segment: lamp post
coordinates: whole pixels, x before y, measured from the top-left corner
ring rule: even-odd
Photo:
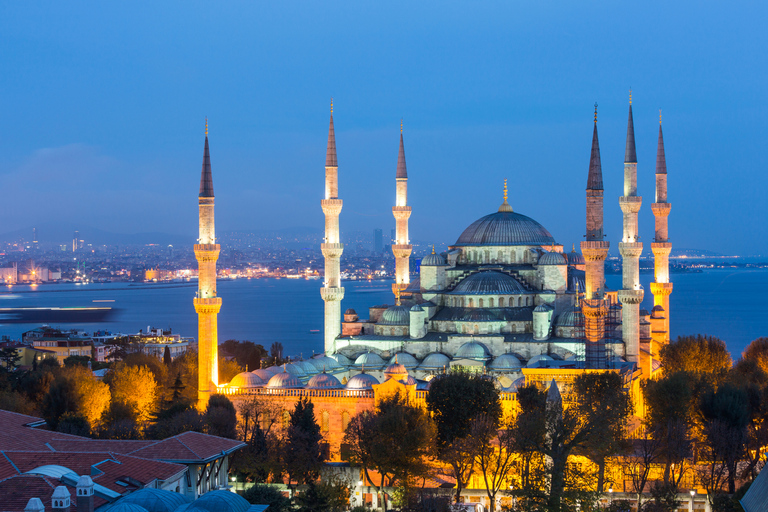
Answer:
[[[692,512],[693,512],[693,508],[694,498],[696,494],[696,490],[691,488],[689,492],[690,494],[689,511]]]
[[[236,492],[236,489],[237,477],[238,476],[234,475],[229,479],[233,482],[233,492],[237,493]]]
[[[612,486],[608,488],[609,496],[609,504],[612,505],[613,499],[613,490]]]

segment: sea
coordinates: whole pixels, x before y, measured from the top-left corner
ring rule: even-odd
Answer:
[[[60,328],[133,334],[150,327],[168,329],[185,337],[197,337],[197,319],[193,305],[197,282],[184,283],[112,283],[19,285],[0,287],[0,307],[112,307],[116,312],[109,321],[96,324],[58,324]],[[281,342],[286,354],[307,357],[323,351],[323,302],[320,296],[321,280],[263,278],[224,280],[218,282],[218,295],[224,300],[219,317],[219,340],[249,340],[268,348],[274,342]],[[670,298],[672,337],[694,334],[713,335],[725,341],[734,359],[738,358],[749,342],[768,333],[768,269],[710,269],[697,272],[671,274],[674,290]],[[367,307],[393,303],[390,281],[344,281],[345,297],[342,303],[342,311],[352,307],[363,318],[367,318]],[[41,324],[0,324],[0,334],[18,340],[24,332]],[[650,289],[651,274],[641,274],[641,283],[646,291],[642,307],[650,311],[653,305]],[[610,289],[621,288],[621,275],[606,275],[606,286]]]

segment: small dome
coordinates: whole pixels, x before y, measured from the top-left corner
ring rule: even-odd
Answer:
[[[435,352],[428,355],[421,363],[420,368],[425,369],[439,369],[450,365],[450,361],[449,357],[444,354]]]
[[[545,354],[541,354],[531,358],[527,363],[526,366],[530,368],[538,366],[540,362],[545,361],[551,361],[555,360],[551,357]]]
[[[380,325],[410,325],[409,309],[405,306],[391,306],[383,313],[381,318],[378,323]]]
[[[233,377],[229,384],[231,387],[244,388],[253,388],[260,387],[264,385],[264,380],[258,375],[251,372],[243,372]]]
[[[408,375],[408,372],[405,366],[402,364],[396,362],[389,365],[384,371],[384,375],[388,378],[394,378],[400,380]]]
[[[403,352],[397,352],[389,361],[390,364],[398,363],[402,365],[407,369],[412,369],[416,368],[419,364],[415,357],[409,353]]]
[[[229,491],[221,490],[213,490],[206,493],[193,502],[183,506],[176,510],[179,512],[246,512],[251,506],[249,502],[237,494]]]
[[[343,313],[346,315],[354,315],[358,314],[356,312],[353,308],[349,308]]]
[[[580,265],[585,265],[586,263],[584,258],[581,254],[576,252],[575,248],[569,253],[567,257],[568,261],[568,264],[573,266]]]
[[[385,365],[385,361],[377,354],[372,352],[367,352],[357,357],[354,364],[357,367],[367,367],[371,369],[381,369]]]
[[[352,363],[349,358],[348,358],[344,355],[340,353],[336,353],[329,356],[327,357],[330,357],[334,359],[338,362],[340,366],[344,367],[348,367],[352,365]]]
[[[297,364],[304,370],[307,375],[312,375],[317,374],[319,370],[310,362],[308,361],[301,361],[297,363],[295,364]]]
[[[552,310],[552,306],[549,305],[545,303],[542,303],[535,307],[533,311],[536,312],[549,312]]]
[[[502,354],[494,359],[489,367],[495,370],[519,370],[522,366],[522,365],[518,358],[511,354]]]
[[[512,276],[498,271],[489,270],[472,274],[464,279],[449,293],[462,295],[503,294],[513,294],[528,293],[525,287]]]
[[[149,512],[148,509],[140,505],[128,502],[125,502],[121,499],[119,502],[106,509],[110,512]],[[56,498],[55,494],[52,498]]]
[[[422,312],[424,311],[420,305],[418,304],[414,304],[410,309],[411,312]]]
[[[282,372],[271,377],[266,386],[267,388],[274,389],[295,389],[303,387],[299,379],[294,375],[287,372]]]
[[[315,367],[317,371],[322,371],[326,369],[333,370],[341,368],[341,366],[338,361],[328,356],[323,355],[319,357],[314,357],[308,361],[311,364]]]
[[[663,307],[659,305],[657,305],[653,307],[651,314],[651,318],[655,319],[664,318],[665,314],[665,311]]]
[[[272,376],[276,375],[275,374],[267,369],[257,369],[259,370],[254,370],[251,372],[262,380],[262,382],[268,382]]]
[[[406,385],[414,385],[418,386],[419,381],[412,376],[409,375],[406,381],[405,382]]]
[[[507,392],[516,392],[525,385],[525,377],[521,377],[517,379],[507,388],[505,388],[506,393]]]
[[[369,374],[363,373],[355,375],[347,381],[346,389],[351,390],[355,390],[372,389],[373,385],[379,384],[378,380],[374,377]]]
[[[580,324],[581,307],[574,306],[559,315],[555,326],[562,327],[574,327]]]
[[[143,488],[130,493],[119,500],[118,504],[129,504],[142,507],[150,512],[173,512],[179,507],[188,503],[187,499],[181,494],[165,490],[149,488]],[[114,507],[107,510],[113,511]],[[132,511],[122,511],[126,512]]]
[[[291,363],[283,365],[284,370],[289,373],[298,377],[306,377],[307,375],[305,371],[299,364],[294,363]]]
[[[445,259],[441,254],[436,254],[433,247],[433,252],[422,259],[420,265],[423,266],[446,266],[447,264]]]
[[[275,366],[271,366],[263,369],[266,371],[271,375],[273,375],[284,372],[282,366],[277,365]]]
[[[490,354],[487,348],[482,343],[474,342],[470,342],[462,345],[457,351],[454,359],[464,359],[485,360],[489,358]]]
[[[344,387],[338,379],[334,376],[324,372],[313,376],[309,381],[306,387],[308,389],[324,390],[327,389],[343,389]]]
[[[567,260],[565,256],[558,252],[547,252],[538,259],[537,265],[567,265]]]

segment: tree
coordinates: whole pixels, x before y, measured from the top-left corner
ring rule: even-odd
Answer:
[[[0,349],[0,359],[5,367],[6,371],[14,371],[17,367],[22,357],[18,350],[13,347],[4,347]]]
[[[76,365],[61,369],[49,389],[43,400],[43,411],[46,419],[54,430],[58,427],[58,421],[64,414],[69,413],[81,416],[88,422],[91,428],[96,428],[100,423],[102,414],[109,404],[110,400],[110,391],[108,386],[95,378],[91,372],[83,366]]]
[[[501,417],[501,404],[498,391],[491,379],[477,374],[460,371],[452,371],[436,378],[432,381],[426,398],[427,408],[431,414],[437,429],[437,446],[440,459],[449,464],[457,483],[456,488],[455,501],[459,502],[461,493],[472,474],[476,457],[480,444],[476,436],[470,436],[473,422],[480,417],[484,417],[486,422],[490,420],[497,428]]]
[[[471,436],[478,440],[479,448],[476,455],[476,461],[482,475],[484,484],[489,501],[491,511],[495,511],[496,497],[502,487],[508,487],[509,477],[508,473],[516,459],[513,438],[514,431],[508,428],[506,423],[500,430],[497,418],[484,416],[473,419]]]
[[[204,419],[209,434],[232,439],[236,439],[237,414],[234,406],[230,400],[223,394],[212,394],[209,399],[204,415]]]
[[[120,336],[112,339],[107,343],[105,343],[105,351],[107,354],[106,359],[113,361],[118,361],[123,360],[130,354],[135,353],[140,350],[137,342],[130,336]]]
[[[320,427],[315,420],[314,411],[314,404],[306,397],[302,397],[296,404],[290,415],[290,420],[285,436],[285,440],[282,450],[282,463],[290,486],[294,481],[298,484],[308,484],[317,480],[321,468],[326,457],[325,451],[321,444],[322,436],[320,432]]]
[[[524,507],[542,506],[546,497],[544,484],[546,480],[544,453],[544,447],[546,439],[546,401],[547,393],[533,385],[528,385],[520,388],[517,393],[519,410],[513,421],[508,427],[511,433],[513,450],[519,455],[519,469],[514,494]]]
[[[137,411],[135,407],[125,402],[112,400],[109,407],[104,413],[102,420],[102,427],[99,431],[99,437],[106,439],[115,439],[132,440],[141,438]]]
[[[343,482],[332,480],[316,483],[313,482],[308,484],[308,488],[302,493],[296,496],[295,500],[298,507],[298,512],[339,512],[347,510],[349,503],[350,491],[348,486]]]
[[[633,491],[637,494],[637,509],[640,510],[642,506],[642,495],[651,475],[651,471],[653,467],[657,462],[661,454],[661,441],[660,436],[655,436],[651,435],[649,426],[645,424],[641,427],[642,437],[632,440],[631,446],[628,452],[624,453],[622,459],[624,466],[624,472],[631,482]]]
[[[61,375],[56,377],[50,386],[48,391],[44,396],[41,405],[41,412],[43,417],[51,428],[55,430],[58,426],[60,419],[65,413],[76,411],[78,406],[78,398],[75,392],[73,383],[67,378]]]
[[[768,374],[768,337],[761,337],[752,341],[745,350],[742,355],[743,360],[755,362],[764,373]]]
[[[250,371],[261,368],[261,362],[268,354],[262,345],[254,343],[250,341],[240,341],[229,339],[220,345],[220,351],[234,357],[238,365],[246,369],[246,371]]]
[[[173,391],[171,399],[172,403],[178,401],[182,398],[182,393],[185,388],[181,377],[181,373],[179,371],[173,385],[171,388]]]
[[[345,433],[344,442],[350,446],[350,461],[363,467],[366,479],[376,487],[378,493],[382,495],[384,487],[393,487],[398,484],[407,488],[413,480],[429,476],[431,472],[430,462],[434,457],[435,451],[434,440],[438,431],[426,411],[410,404],[405,394],[394,394],[381,398],[373,412],[362,412],[352,418]],[[379,482],[371,480],[369,470],[376,470],[380,476]]]
[[[170,367],[172,362],[172,359],[169,346],[166,346],[164,350],[163,359],[163,363],[166,367]]]
[[[237,362],[220,356],[218,363],[219,377],[219,382],[229,382],[237,375],[242,372],[243,372],[243,368],[238,365]]]
[[[269,485],[261,484],[255,484],[244,492],[243,497],[251,504],[269,505],[265,512],[288,512],[292,509],[290,499],[284,496],[282,492],[278,489]]]
[[[113,402],[123,403],[134,409],[136,416],[136,421],[141,424],[146,423],[150,418],[156,402],[157,385],[153,373],[145,366],[131,366],[123,365],[114,371],[110,383]]]
[[[197,410],[195,402],[191,402],[180,398],[179,400],[172,402],[158,412],[155,416],[154,422],[145,432],[147,437],[153,439],[164,439],[187,431],[206,432],[206,425],[203,415]]]
[[[79,366],[86,367],[87,369],[89,363],[91,362],[91,358],[87,356],[69,356],[64,359],[64,367]]]
[[[246,447],[231,455],[230,464],[232,471],[252,481],[259,482],[266,482],[270,474],[277,473],[279,465],[278,448],[279,443],[275,431],[280,421],[282,410],[278,404],[270,400],[257,396],[253,396],[238,402],[238,439],[248,443]]]
[[[89,436],[91,433],[91,425],[87,418],[84,415],[72,412],[68,412],[62,415],[57,426],[57,431],[68,434],[82,436]]]
[[[694,336],[681,336],[675,341],[662,347],[660,351],[660,358],[665,374],[671,374],[679,372],[686,372],[699,378],[704,378],[708,383],[716,384],[724,379],[732,365],[732,360],[725,344],[722,340],[711,336],[698,335]]]

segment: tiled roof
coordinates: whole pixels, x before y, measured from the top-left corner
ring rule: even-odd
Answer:
[[[177,461],[202,461],[218,457],[225,453],[229,453],[244,446],[243,442],[235,440],[193,432],[186,432],[158,442],[135,451],[131,455],[154,459]]]
[[[45,444],[54,439],[65,439],[80,440],[85,438],[76,436],[29,427],[28,425],[43,422],[40,418],[15,413],[7,411],[0,411],[0,450],[52,450]]]
[[[82,438],[74,439],[53,439],[48,443],[51,448],[57,452],[109,452],[123,454],[129,454],[139,449],[157,442],[158,441],[132,440],[101,440]]]
[[[13,477],[0,481],[0,496],[2,496],[2,500],[0,500],[0,512],[22,512],[25,508],[30,498],[36,497],[40,499],[47,510],[51,507],[51,497],[55,488],[61,484],[52,479],[43,476],[25,475],[18,475]],[[76,510],[76,499],[71,499],[71,511]],[[73,498],[77,497],[73,489],[70,489]]]

